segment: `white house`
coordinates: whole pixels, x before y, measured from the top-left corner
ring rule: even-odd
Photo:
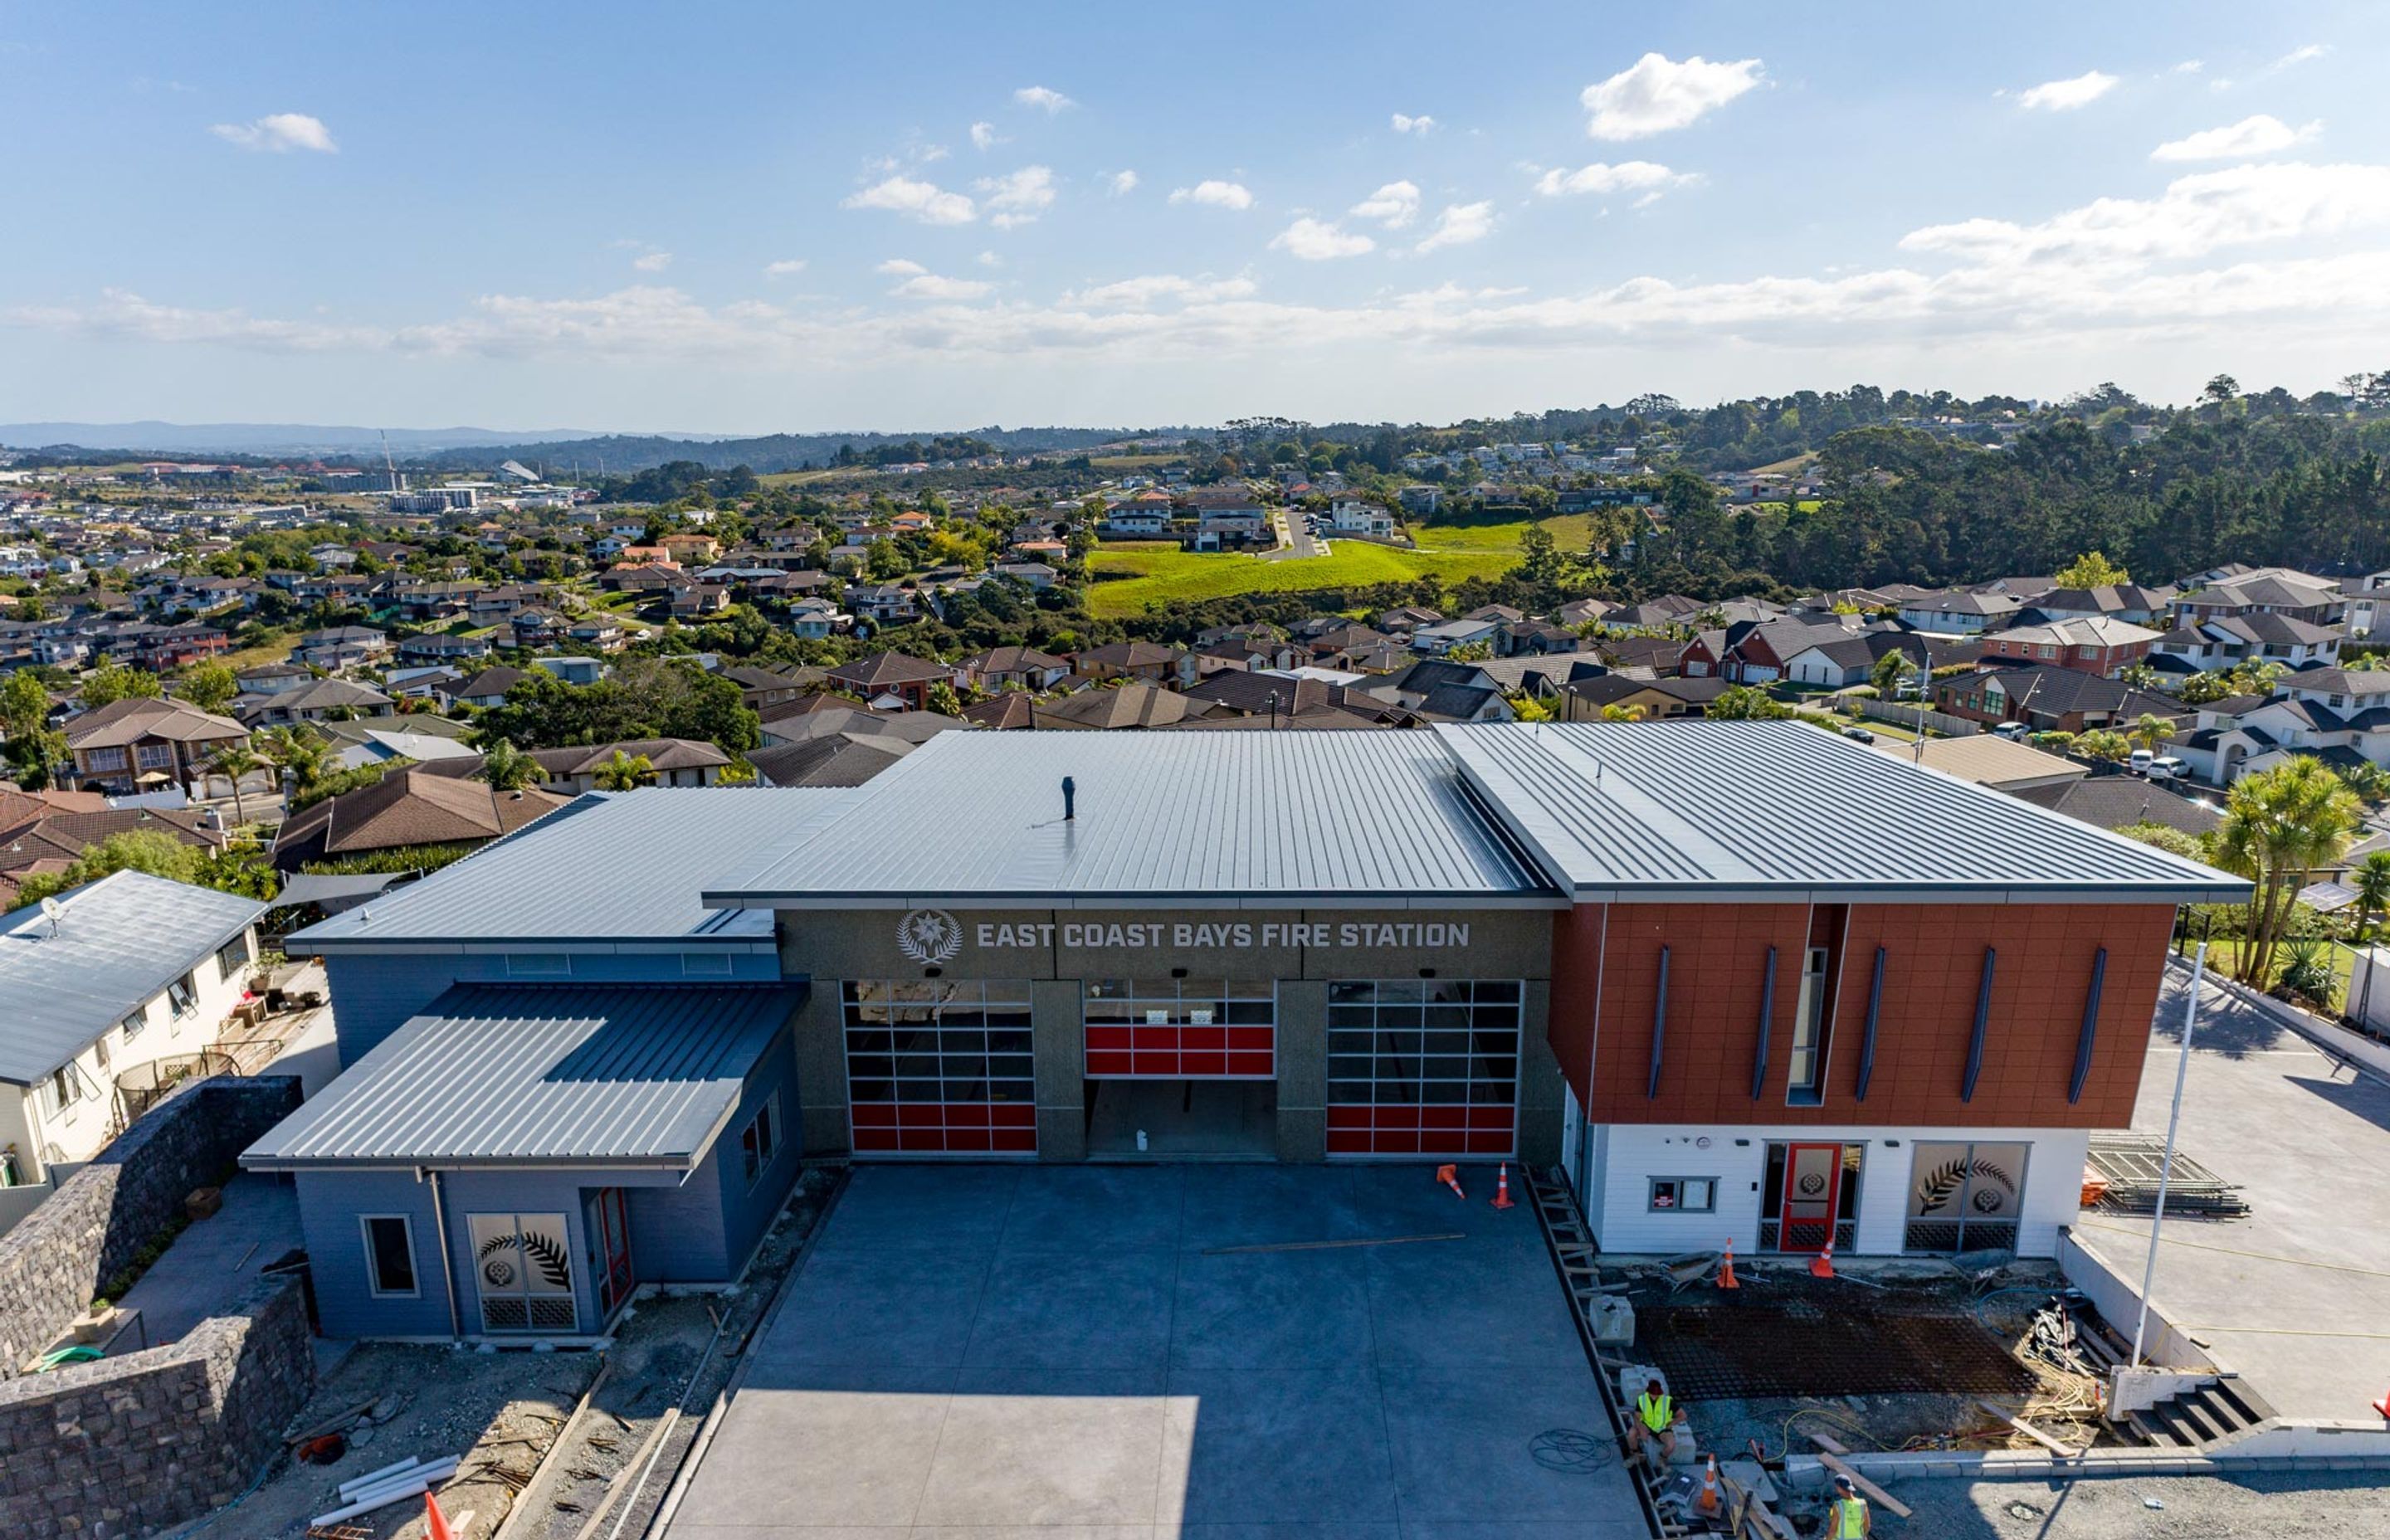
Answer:
[[[53,1166],[88,1161],[122,1126],[118,1077],[153,1063],[161,1081],[190,1072],[244,995],[256,949],[254,924],[266,906],[254,900],[126,869],[63,894],[49,907],[28,906],[0,918],[0,1187],[51,1185]]]
[[[1395,532],[1395,521],[1390,511],[1379,505],[1362,498],[1340,497],[1331,502],[1330,523],[1339,533],[1380,538],[1391,538]]]

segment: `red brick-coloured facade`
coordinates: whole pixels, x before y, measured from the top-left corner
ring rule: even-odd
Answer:
[[[1581,905],[1556,918],[1548,1039],[1590,1122],[1948,1126],[2118,1127],[2129,1125],[2175,911],[2160,905]],[[1788,1104],[1787,1092],[1800,970],[1812,933],[1833,953],[1825,1070],[1816,1105]],[[2097,953],[2107,950],[2092,1059],[2078,1100],[2067,1099]],[[1972,1099],[1961,1098],[1986,948],[1997,949],[1981,1069]],[[1778,948],[1768,1063],[1758,1097],[1751,1093],[1769,946]],[[1857,1093],[1877,948],[1885,960],[1872,1072],[1864,1101]],[[1667,952],[1666,1020],[1657,1095],[1650,1095],[1651,1049],[1663,948]]]

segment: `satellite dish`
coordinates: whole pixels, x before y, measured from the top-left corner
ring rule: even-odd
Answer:
[[[40,911],[50,923],[52,937],[57,934],[59,921],[64,908],[55,897],[45,896],[40,902]]]

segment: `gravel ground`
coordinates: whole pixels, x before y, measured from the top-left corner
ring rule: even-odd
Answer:
[[[2069,1482],[1902,1481],[1894,1491],[1917,1512],[1906,1522],[1882,1513],[1878,1516],[1877,1535],[1937,1540],[2229,1540],[2244,1536],[2278,1540],[2356,1540],[2390,1535],[2390,1474],[2377,1472],[2254,1474],[2245,1478],[2083,1479]]]

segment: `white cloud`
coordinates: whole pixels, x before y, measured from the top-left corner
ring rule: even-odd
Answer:
[[[1167,198],[1170,203],[1193,203],[1240,211],[1250,208],[1254,200],[1250,191],[1240,184],[1218,179],[1205,179],[1192,186],[1175,189]]]
[[[2181,61],[2173,66],[2171,72],[2177,74],[2198,74],[2204,69],[2204,60],[2192,58]]]
[[[973,186],[985,196],[985,205],[991,212],[991,223],[1003,229],[1034,222],[1056,199],[1052,171],[1044,165],[1031,165],[999,177],[981,179]]]
[[[1416,185],[1406,179],[1383,185],[1368,198],[1353,206],[1349,212],[1353,216],[1378,221],[1388,228],[1399,228],[1411,223],[1418,213],[1422,192]]]
[[[803,273],[808,265],[804,259],[781,259],[767,263],[764,270],[766,276],[771,277],[793,276]]]
[[[1094,309],[1149,310],[1157,301],[1169,300],[1188,305],[1249,298],[1258,288],[1253,280],[1243,276],[1223,279],[1193,278],[1174,275],[1150,275],[1111,282],[1064,295],[1060,302],[1063,307],[1079,306]]]
[[[974,259],[981,266],[996,267],[1003,265],[1003,260],[997,252],[991,250],[980,251]]]
[[[636,271],[647,274],[662,273],[669,268],[674,260],[673,252],[658,250],[648,252],[633,260],[631,264]]]
[[[2330,52],[2330,45],[2307,44],[2297,47],[2272,61],[2263,72],[2270,74],[2319,58]]]
[[[993,291],[994,285],[982,281],[949,277],[929,273],[919,273],[890,289],[892,295],[906,298],[952,302],[979,299]]]
[[[2319,119],[2295,129],[2270,115],[2259,114],[2229,125],[2203,131],[2160,144],[2152,153],[2152,160],[2173,161],[2241,159],[2269,154],[2315,138],[2324,126]]]
[[[1367,235],[1344,232],[1334,224],[1304,216],[1294,221],[1269,242],[1270,247],[1304,261],[1325,261],[1364,254],[1375,249],[1375,241]]]
[[[1134,190],[1140,184],[1137,173],[1131,168],[1111,173],[1107,184],[1107,195],[1116,197],[1124,195]]]
[[[1445,247],[1472,243],[1483,238],[1491,232],[1494,223],[1492,201],[1482,201],[1464,205],[1448,205],[1439,214],[1436,227],[1413,249],[1418,252],[1426,252]]]
[[[2224,247],[2320,235],[2390,223],[2390,167],[2350,164],[2315,166],[2294,161],[2262,163],[2190,174],[2174,181],[2154,199],[2102,199],[2030,225],[1984,218],[1913,230],[1899,242],[1902,250],[1942,253],[1985,264],[2139,263],[2195,258]]]
[[[876,264],[875,271],[884,275],[904,276],[925,275],[929,270],[920,263],[906,259],[892,258]]]
[[[969,131],[970,136],[975,148],[983,151],[1003,141],[996,133],[993,123],[981,120],[970,124]]]
[[[1051,116],[1077,105],[1073,99],[1062,94],[1042,85],[1034,85],[1016,90],[1012,95],[1017,103],[1042,109]]]
[[[1580,99],[1590,114],[1588,135],[1595,138],[1613,141],[1638,138],[1688,126],[1706,113],[1743,95],[1761,83],[1763,67],[1760,58],[1713,62],[1695,55],[1680,62],[1651,51],[1628,69],[1584,89]]]
[[[1693,176],[1678,174],[1664,165],[1638,160],[1616,163],[1593,162],[1572,172],[1555,168],[1545,171],[1535,185],[1535,191],[1545,197],[1604,194],[1640,189],[1662,189],[1692,182]]]
[[[2027,109],[2060,111],[2077,109],[2103,96],[2118,83],[2118,77],[2095,69],[2076,77],[2043,83],[2019,93],[2018,105]]]
[[[976,207],[969,196],[942,189],[932,184],[900,174],[889,177],[845,199],[842,208],[881,210],[900,213],[927,224],[943,225],[970,223],[976,216]]]
[[[1412,135],[1424,138],[1438,126],[1436,119],[1427,115],[1409,115],[1395,111],[1391,117],[1391,126],[1396,134]]]
[[[306,114],[287,112],[267,115],[244,123],[217,123],[209,132],[244,149],[278,153],[298,150],[332,154],[339,150],[323,121]]]

